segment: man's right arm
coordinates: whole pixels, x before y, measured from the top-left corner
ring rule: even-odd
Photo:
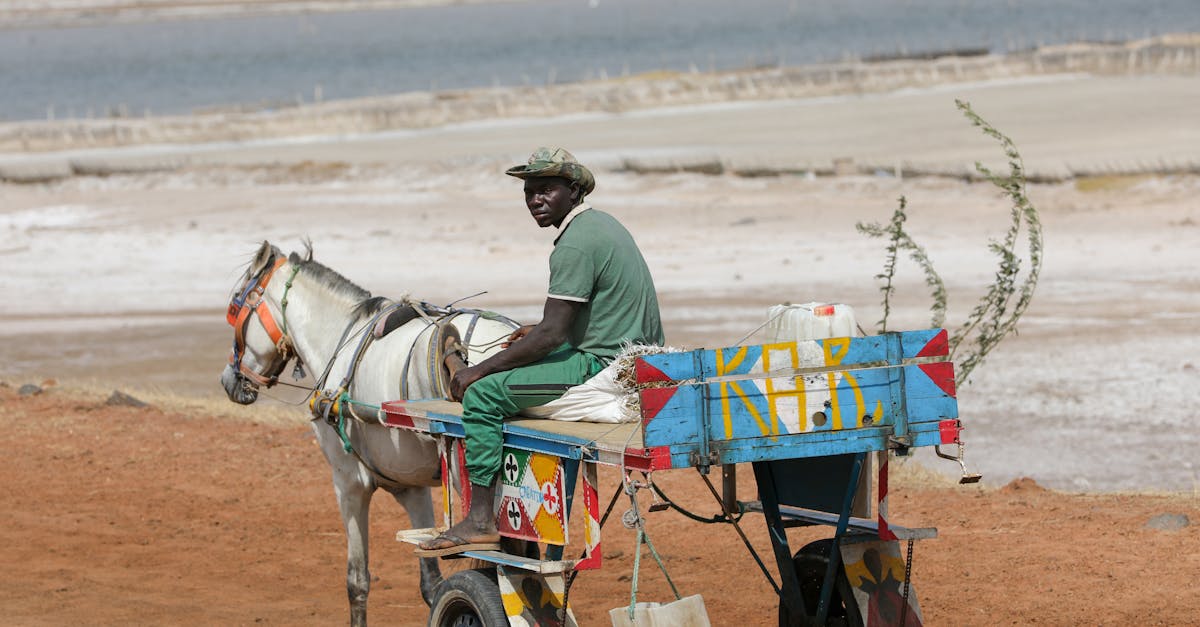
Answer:
[[[467,388],[475,381],[485,376],[529,364],[544,358],[567,341],[572,323],[584,303],[550,297],[546,300],[542,321],[512,343],[508,348],[480,363],[459,371],[454,377],[451,383],[451,397],[457,399],[461,399]]]

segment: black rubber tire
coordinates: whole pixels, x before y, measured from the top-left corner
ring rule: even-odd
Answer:
[[[494,568],[493,569],[465,570],[453,574],[442,583],[435,594],[428,623],[428,627],[506,627],[509,623],[501,598]]]
[[[834,540],[830,538],[816,541],[804,546],[793,555],[793,563],[799,582],[806,612],[811,617],[816,615],[822,584],[829,561],[828,556]],[[840,565],[836,574],[826,625],[833,627],[863,627],[861,616],[846,575],[844,565]],[[779,626],[784,627],[790,624],[790,616],[785,605],[781,602],[779,608]]]

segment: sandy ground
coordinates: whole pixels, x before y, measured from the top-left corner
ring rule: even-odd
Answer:
[[[756,329],[770,304],[816,300],[850,303],[867,329],[882,315],[873,276],[882,269],[883,246],[854,232],[856,221],[886,221],[902,194],[909,199],[909,229],[928,250],[950,289],[952,326],[963,320],[995,270],[986,243],[1004,231],[1009,207],[988,184],[947,178],[897,178],[886,167],[874,175],[747,178],[683,173],[643,175],[617,171],[624,159],[675,161],[701,158],[823,168],[842,156],[863,163],[996,161],[999,149],[953,111],[953,97],[963,97],[1016,140],[1032,168],[1071,162],[1119,165],[1137,159],[1200,160],[1195,77],[1072,77],[1059,81],[988,83],[884,95],[476,124],[387,135],[160,148],[187,157],[188,166],[173,171],[0,186],[0,255],[5,302],[0,312],[0,380],[14,386],[53,377],[65,388],[117,389],[172,399],[169,412],[108,409],[63,392],[22,400],[3,392],[5,500],[4,563],[4,606],[12,623],[327,623],[343,615],[343,546],[326,470],[297,413],[281,424],[252,422],[254,411],[225,414],[217,381],[231,338],[222,313],[241,266],[264,238],[290,250],[312,237],[318,259],[378,295],[412,294],[440,303],[488,289],[470,302],[534,322],[543,296],[551,236],[531,226],[520,204],[519,184],[500,173],[539,143],[564,144],[598,170],[594,204],[618,216],[635,233],[655,274],[670,343],[686,347],[730,345]],[[897,510],[943,530],[941,539],[920,545],[914,573],[931,624],[1130,624],[1184,624],[1195,615],[1196,525],[1174,534],[1142,528],[1157,513],[1181,512],[1196,520],[1195,407],[1200,230],[1196,175],[1098,177],[1030,187],[1045,228],[1045,264],[1036,298],[1019,328],[959,392],[970,464],[985,473],[984,489],[914,487]],[[768,587],[717,580],[710,572],[737,542],[711,550],[708,538],[672,519],[662,533],[690,588],[704,593],[716,622],[772,622]],[[420,623],[412,557],[390,537],[407,522],[397,508],[380,505],[376,523],[374,617],[401,624]],[[628,562],[618,561],[589,580],[578,607],[596,625],[627,591]],[[920,328],[929,324],[919,272],[907,265],[891,328]],[[683,476],[666,484],[702,504],[700,487]],[[277,414],[298,396],[285,391],[256,409]],[[921,457],[918,462],[948,474],[952,465]],[[141,148],[100,154],[115,159],[144,154]]]
[[[128,624],[317,625],[345,620],[344,545],[325,466],[306,426],[220,417],[193,409],[136,409],[105,406],[103,394],[78,395],[52,390],[39,396],[19,398],[11,388],[0,388],[0,470],[6,478],[0,490],[6,505],[0,511],[0,599],[5,625]],[[1160,515],[1200,518],[1197,500],[1181,496],[1063,495],[1022,479],[1000,489],[907,485],[902,479],[891,497],[893,518],[912,525],[937,525],[940,537],[916,544],[911,578],[928,625],[1186,625],[1200,614],[1194,579],[1200,567],[1200,526],[1164,531],[1146,525]],[[714,625],[774,625],[777,601],[732,528],[700,525],[672,512],[650,514],[649,531],[681,593],[702,595]],[[371,529],[373,583],[369,611],[375,624],[424,625],[426,610],[417,593],[416,561],[409,546],[394,542],[394,529],[408,525],[400,508],[377,498]],[[605,527],[604,568],[581,574],[570,598],[582,625],[608,625],[607,611],[628,602],[634,537],[614,520]],[[664,491],[698,513],[709,515],[717,509],[696,476],[682,471],[658,476]],[[671,599],[662,575],[647,560],[641,573],[640,600]],[[742,523],[757,551],[770,551],[761,519],[747,514]],[[613,472],[600,475],[606,502],[617,480]],[[793,544],[815,538],[813,531],[794,530]]]

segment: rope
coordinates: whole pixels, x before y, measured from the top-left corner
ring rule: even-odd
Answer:
[[[369,469],[378,474],[372,466],[364,461],[354,449],[347,432],[346,425],[347,412],[353,418],[361,422],[364,422],[353,410],[354,404],[379,410],[380,406],[369,403],[353,400],[347,391],[343,389],[330,402],[319,415],[315,415],[314,418],[322,417],[333,426],[342,443],[343,452],[355,454]],[[330,413],[334,414],[334,420],[330,420]],[[380,475],[383,479],[388,479],[385,475]],[[318,413],[314,409],[314,414]]]
[[[633,573],[631,581],[631,601],[628,610],[628,617],[632,623],[634,620],[640,569],[641,548],[644,538],[644,534],[640,526],[636,538],[636,544],[635,557],[633,565]]]
[[[288,303],[288,294],[292,287],[295,278],[304,263],[294,265],[291,275],[285,284],[285,289],[280,304],[281,312],[282,334],[287,337],[287,326],[286,311]]]
[[[496,346],[498,346],[506,342],[509,336],[506,334],[494,340],[484,343],[468,344],[469,347],[478,351],[483,352]]]
[[[643,541],[650,551],[660,569],[663,573],[677,600],[682,598],[670,576],[660,556],[654,547],[648,535],[642,530]]]
[[[680,599],[681,595],[670,576],[662,559],[654,547],[645,529],[644,520],[640,513],[635,491],[639,488],[638,484],[632,481],[626,481],[625,490],[629,496],[637,530],[637,538],[631,585],[631,601],[628,611],[629,620],[634,621],[636,601],[640,570],[641,548],[644,543],[660,569],[663,573],[676,599]]]
[[[649,537],[645,532],[643,522],[639,515],[637,539],[631,584],[631,601],[628,612],[631,622],[634,618],[640,570],[641,546],[645,544],[660,569],[663,573],[676,599],[682,599],[660,556],[654,547]]]
[[[348,392],[343,391],[338,399],[337,416],[337,421],[336,430],[343,444],[343,451],[347,453],[353,453],[354,450],[345,429],[345,417],[341,409],[340,403],[344,400],[349,401]]]
[[[446,309],[451,309],[457,304],[463,301],[483,295],[488,293],[487,289],[470,295],[461,297],[453,301],[446,305]]]
[[[294,388],[301,389],[306,391],[306,395],[298,400],[294,401],[286,400],[265,390],[260,390],[260,395],[286,405],[297,406],[308,403],[315,389],[305,386],[290,383],[283,381],[277,381],[277,385],[281,385]]]
[[[741,345],[744,341],[769,324],[783,315],[786,311],[781,311],[781,312],[770,318],[749,332],[737,341],[733,343],[733,346]]]

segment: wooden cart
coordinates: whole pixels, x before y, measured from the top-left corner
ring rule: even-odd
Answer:
[[[647,355],[635,365],[642,421],[620,425],[522,419],[506,420],[502,475],[497,496],[497,523],[504,537],[540,543],[538,559],[500,550],[465,553],[496,568],[458,572],[443,584],[433,605],[430,625],[574,625],[568,602],[573,571],[600,568],[603,558],[601,539],[602,518],[596,468],[603,463],[623,469],[624,490],[634,505],[628,525],[644,525],[635,500],[654,472],[679,468],[721,469],[723,479],[725,512],[760,511],[769,530],[779,580],[777,584],[761,560],[759,565],[780,596],[781,625],[920,625],[920,613],[909,580],[912,541],[937,536],[934,528],[906,528],[888,523],[887,459],[918,447],[960,444],[953,368],[945,330],[931,329],[857,338],[839,338]],[[389,426],[438,435],[442,451],[445,525],[452,524],[469,498],[452,487],[465,486],[460,405],[444,401],[399,401],[383,404],[379,419]],[[730,478],[737,464],[751,464],[758,490],[757,501],[738,502]],[[792,550],[785,530],[799,525],[829,525],[833,537]],[[566,559],[569,511],[582,494],[583,542]],[[438,529],[399,531],[398,540],[415,543],[435,536]],[[908,561],[901,554],[901,541],[908,541]]]

